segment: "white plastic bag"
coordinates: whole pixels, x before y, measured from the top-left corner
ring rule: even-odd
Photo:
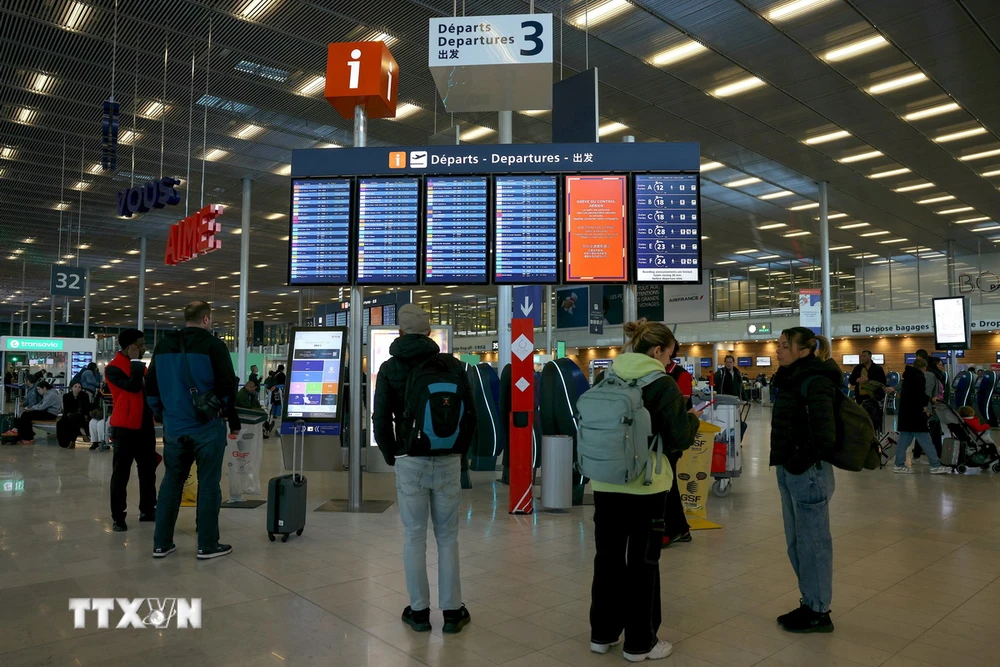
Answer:
[[[243,495],[262,495],[259,475],[263,451],[263,436],[262,423],[250,424],[244,422],[238,437],[234,439],[227,439],[226,464],[229,480],[229,502],[240,502]]]

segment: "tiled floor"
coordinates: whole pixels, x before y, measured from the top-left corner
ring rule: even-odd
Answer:
[[[236,548],[231,557],[205,562],[195,561],[194,510],[182,509],[176,553],[161,562],[150,559],[152,526],[131,521],[128,534],[111,533],[107,507],[111,454],[61,449],[41,441],[34,447],[0,449],[0,481],[24,479],[24,492],[0,492],[0,665],[144,665],[315,665],[391,667],[405,665],[611,666],[624,664],[620,652],[598,657],[588,651],[588,609],[593,549],[592,508],[523,517],[507,516],[507,487],[491,483],[491,475],[474,473],[475,488],[465,493],[460,537],[465,598],[474,621],[458,636],[413,633],[397,620],[406,600],[401,558],[401,529],[395,507],[380,516],[309,512],[303,537],[270,544],[264,532],[265,508],[222,510],[221,535]],[[728,499],[710,499],[710,517],[725,526],[663,553],[663,625],[659,635],[675,644],[675,654],[663,664],[685,667],[794,666],[925,666],[1000,665],[995,633],[1000,632],[1000,475],[930,476],[922,465],[914,476],[895,476],[889,471],[837,474],[837,490],[832,506],[836,559],[833,635],[799,637],[781,632],[773,618],[797,605],[796,583],[785,555],[778,496],[767,462],[768,409],[755,408],[750,420],[744,472]],[[201,597],[205,608],[202,630],[98,630],[92,614],[87,629],[74,630],[69,597]],[[345,495],[345,473],[310,473],[310,506]],[[393,498],[394,484],[391,474],[365,476],[366,498]],[[262,477],[275,475],[279,459],[272,440]],[[440,612],[431,621],[440,629]]]

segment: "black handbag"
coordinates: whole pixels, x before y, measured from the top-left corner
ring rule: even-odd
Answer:
[[[219,417],[221,412],[221,402],[215,391],[211,390],[203,393],[198,390],[191,374],[190,367],[186,354],[183,332],[179,332],[180,349],[184,362],[187,379],[190,386],[189,390],[195,417],[199,423],[206,424]]]

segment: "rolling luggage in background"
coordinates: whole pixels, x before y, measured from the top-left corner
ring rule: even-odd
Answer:
[[[954,468],[960,465],[965,457],[964,454],[964,443],[956,438],[944,438],[942,445],[942,450],[940,458],[941,465]]]
[[[305,429],[304,422],[300,420],[294,424],[293,435],[292,470],[290,474],[282,475],[270,479],[268,486],[267,521],[267,530],[270,541],[275,541],[275,535],[282,535],[282,542],[287,542],[290,533],[302,534],[306,515],[307,481],[303,474],[304,462],[304,439]],[[299,458],[299,472],[295,473],[296,447],[301,447]]]

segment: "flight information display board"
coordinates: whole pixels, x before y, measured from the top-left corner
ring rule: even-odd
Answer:
[[[558,268],[558,189],[556,176],[526,175],[522,176],[498,176],[495,180],[495,266],[494,279],[497,284],[555,284],[559,283]]]
[[[487,177],[427,177],[426,182],[426,236],[424,282],[428,284],[487,284],[488,222]]]
[[[288,379],[288,400],[285,409],[285,420],[314,420],[332,422],[339,420],[339,398],[342,381],[345,329],[293,330]]]
[[[293,179],[291,190],[289,285],[350,285],[350,255],[351,179]]]
[[[361,178],[359,182],[357,277],[357,285],[398,285],[419,283],[419,178]]]
[[[566,282],[624,283],[628,281],[628,255],[626,175],[592,176],[565,176],[566,220]]]
[[[697,174],[641,174],[635,176],[635,225],[636,283],[699,283],[701,274],[700,233],[698,179]]]

